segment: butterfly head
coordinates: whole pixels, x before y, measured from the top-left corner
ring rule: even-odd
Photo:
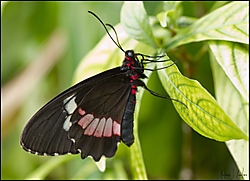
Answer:
[[[133,50],[128,50],[125,52],[125,56],[130,58],[134,59],[135,55]]]

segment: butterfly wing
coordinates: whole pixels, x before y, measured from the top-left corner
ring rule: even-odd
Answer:
[[[25,127],[21,137],[20,143],[25,150],[31,153],[41,155],[60,155],[70,153],[75,154],[81,152],[82,159],[89,155],[93,157],[95,161],[98,161],[103,154],[108,157],[112,157],[115,153],[117,149],[117,144],[120,140],[120,127],[124,110],[130,93],[130,86],[129,79],[126,75],[126,72],[122,72],[119,67],[117,67],[94,76],[79,83],[60,94],[39,110],[30,120]]]
[[[107,80],[101,84],[95,86],[85,94],[78,97],[76,97],[76,102],[79,102],[78,107],[71,116],[70,121],[68,129],[69,129],[69,136],[75,143],[75,147],[81,154],[82,159],[89,155],[93,157],[95,161],[99,160],[102,155],[104,155],[107,157],[112,157],[115,153],[117,149],[117,143],[120,142],[121,124],[122,118],[127,102],[130,92],[130,86],[129,79],[124,75],[120,76],[112,77],[112,81]]]

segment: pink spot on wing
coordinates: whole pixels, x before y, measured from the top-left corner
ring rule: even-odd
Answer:
[[[108,118],[106,122],[103,134],[104,137],[111,137],[112,135],[112,119],[110,118]]]
[[[78,109],[78,113],[83,116],[86,112],[80,107]]]
[[[89,135],[89,136],[93,135],[93,134],[96,129],[100,119],[99,118],[95,118],[88,126],[84,132],[85,135]]]
[[[120,136],[120,126],[121,128],[120,124],[115,121],[113,121],[113,134],[116,135]]]
[[[95,117],[91,114],[88,114],[84,116],[78,121],[78,125],[80,125],[84,130],[94,118]]]
[[[97,137],[102,137],[102,133],[103,133],[106,120],[107,119],[103,118],[99,121],[99,123],[95,131],[94,136]]]

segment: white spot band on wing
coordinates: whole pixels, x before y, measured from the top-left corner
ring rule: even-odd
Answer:
[[[65,105],[65,109],[67,110],[68,114],[72,114],[75,110],[77,107],[77,103],[76,105],[75,98],[76,98],[75,96],[72,100],[71,98],[75,95],[73,95],[67,98],[63,101]],[[67,101],[70,100],[69,102]]]
[[[71,116],[72,115],[68,116],[63,125],[63,129],[66,131],[69,131],[70,126],[71,128],[72,123],[70,121]]]

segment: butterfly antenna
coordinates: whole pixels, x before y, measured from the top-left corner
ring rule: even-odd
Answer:
[[[116,45],[119,49],[121,49],[125,54],[125,52],[121,46],[118,40],[118,37],[116,32],[113,26],[109,24],[104,24],[102,20],[94,13],[90,11],[87,12],[89,13],[96,17],[103,26],[108,34],[112,40]],[[114,31],[116,36],[117,42],[116,42],[110,34],[106,26],[107,26],[111,27],[113,31]]]
[[[117,44],[116,45],[125,53],[124,49],[122,48],[119,42],[118,36],[116,31],[114,27],[113,26],[109,24],[105,24],[105,25],[110,27],[110,29],[111,27],[114,32],[116,36]]]

